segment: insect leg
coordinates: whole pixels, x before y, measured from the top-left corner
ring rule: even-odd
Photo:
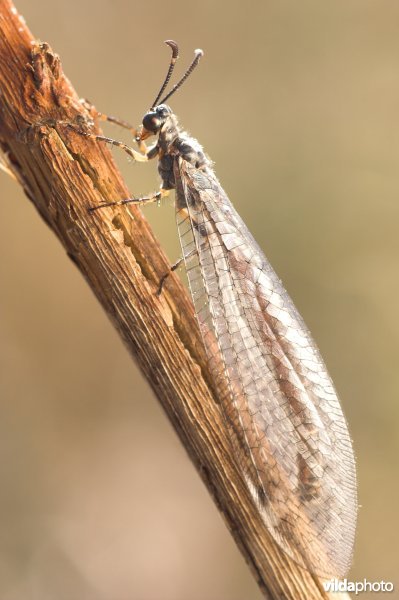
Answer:
[[[113,123],[131,132],[134,138],[138,145],[139,149],[142,154],[147,154],[147,147],[144,141],[139,139],[139,134],[138,130],[131,125],[131,124],[124,120],[104,113],[98,112],[98,117],[101,121],[105,121]]]
[[[120,147],[124,151],[135,160],[138,162],[147,162],[148,158],[147,154],[142,154],[126,144],[108,137],[99,135],[82,130],[77,128],[71,124],[68,124],[69,128],[73,129],[77,133],[83,136],[88,137],[97,141],[108,143],[114,146]]]
[[[91,207],[88,209],[90,213],[106,207],[116,206],[120,206],[131,203],[139,205],[144,205],[156,202],[169,195],[170,190],[162,189],[147,196],[131,198],[110,202],[104,202],[97,206]]]
[[[81,102],[91,115],[93,109],[96,116],[99,120],[113,123],[131,132],[133,136],[139,147],[139,149],[142,154],[146,154],[147,150],[146,144],[143,141],[139,140],[139,131],[128,122],[124,120],[114,116],[108,115],[97,110],[88,99],[81,99]]]
[[[181,265],[184,260],[184,257],[180,257],[174,264],[170,266],[169,271],[164,274],[161,279],[159,283],[159,286],[157,292],[157,296],[160,296],[163,290],[164,284],[166,280],[170,275],[173,271],[174,271]],[[196,249],[191,252],[185,257],[187,259],[194,255],[197,251]]]
[[[99,120],[111,122],[120,126],[128,130],[132,133],[134,138],[138,135],[138,131],[129,123],[128,122],[113,116],[103,113],[99,112],[97,113]]]
[[[161,278],[160,280],[158,289],[156,293],[157,296],[160,296],[163,290],[164,284],[166,280],[170,275],[173,271],[174,271],[180,266],[184,259],[183,257],[180,257],[174,264],[170,266],[169,271],[164,274]]]

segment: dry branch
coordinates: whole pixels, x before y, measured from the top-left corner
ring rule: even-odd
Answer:
[[[90,116],[62,71],[59,59],[46,44],[39,43],[32,36],[10,0],[0,0],[0,144],[14,173],[40,214],[59,239],[89,284],[120,333],[155,393],[214,500],[266,597],[293,600],[327,598],[318,579],[301,569],[279,550],[265,528],[233,460],[229,442],[215,397],[210,388],[205,356],[192,305],[179,279],[174,275],[170,276],[160,299],[155,293],[161,277],[168,268],[168,262],[139,210],[132,208],[129,214],[122,210],[107,210],[89,214],[87,208],[102,201],[128,197],[128,192],[108,150],[103,146],[76,134],[64,124],[83,122]]]

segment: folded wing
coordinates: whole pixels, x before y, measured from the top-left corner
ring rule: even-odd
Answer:
[[[267,526],[282,549],[308,570],[322,576],[343,576],[350,566],[355,530],[357,509],[355,463],[348,429],[334,388],[314,341],[275,272],[230,202],[210,168],[199,170],[179,157],[175,163],[177,223],[191,291],[213,374],[221,392],[223,409],[227,423],[233,434],[235,453]]]

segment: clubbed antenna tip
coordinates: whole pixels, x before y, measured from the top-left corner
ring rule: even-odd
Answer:
[[[172,75],[179,53],[178,46],[176,42],[172,40],[166,40],[165,44],[169,46],[172,50],[172,54],[167,74],[160,90],[154,102],[151,107],[151,109],[155,108],[158,104],[162,104],[176,92],[196,67],[200,59],[204,54],[201,48],[194,51],[195,57],[181,79],[173,87],[169,93],[160,101],[160,99],[168,84]]]

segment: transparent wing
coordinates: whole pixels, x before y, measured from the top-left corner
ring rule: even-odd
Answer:
[[[233,435],[235,454],[270,531],[283,550],[308,570],[321,576],[343,576],[350,566],[355,532],[357,507],[355,463],[348,429],[334,388],[314,341],[280,281],[250,233],[228,199],[211,169],[199,170],[180,158],[175,163],[177,223],[193,301],[214,376],[222,396],[223,411]]]

